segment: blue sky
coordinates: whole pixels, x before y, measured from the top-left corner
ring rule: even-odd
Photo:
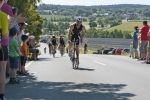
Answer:
[[[118,4],[146,4],[150,5],[150,1],[148,0],[42,0],[43,3],[49,4],[53,4],[68,5],[87,5],[85,6],[94,5],[103,5]]]

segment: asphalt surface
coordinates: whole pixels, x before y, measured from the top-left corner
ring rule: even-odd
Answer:
[[[6,84],[5,95],[8,100],[150,100],[150,65],[142,63],[142,61],[137,61],[136,59],[132,59],[126,56],[99,55],[81,54],[80,57],[80,62],[79,69],[77,70],[72,69],[71,61],[66,53],[62,58],[58,51],[54,59],[51,54],[50,56],[47,51],[46,55],[43,52],[46,45],[42,44],[40,49],[41,49],[42,54],[39,61],[28,62],[31,64],[26,67],[30,75],[26,76],[17,76],[21,80],[21,84]]]

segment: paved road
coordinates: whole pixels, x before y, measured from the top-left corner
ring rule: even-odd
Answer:
[[[17,76],[21,80],[21,84],[13,85],[7,84],[5,93],[8,100],[150,100],[150,65],[144,64],[140,61],[134,60],[127,57],[118,56],[104,55],[80,55],[80,65],[78,70],[73,70],[67,54],[64,55],[64,57],[60,57],[60,54],[58,53],[55,58],[47,54],[43,54],[43,49],[45,45],[42,45],[42,54],[40,57],[41,60],[39,61],[30,62],[30,64],[27,69],[31,75],[25,77]]]

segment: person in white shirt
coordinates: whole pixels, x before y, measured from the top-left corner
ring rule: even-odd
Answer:
[[[27,23],[23,22],[24,23],[19,23],[19,28],[20,26],[21,33],[17,35],[17,39],[19,46],[21,45],[22,41],[21,37],[23,36],[21,35],[25,35],[25,32],[24,31],[26,27],[26,25],[29,25]]]

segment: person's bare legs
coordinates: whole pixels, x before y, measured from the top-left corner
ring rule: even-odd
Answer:
[[[10,78],[16,78],[16,75],[17,69],[11,68],[10,69]]]
[[[135,57],[138,58],[138,52],[136,48],[135,51]]]
[[[76,50],[77,50],[76,54],[78,59],[79,59],[79,45],[76,45]]]
[[[6,78],[5,75],[6,69],[7,61],[0,61],[0,94],[4,94],[5,86],[5,82]]]

